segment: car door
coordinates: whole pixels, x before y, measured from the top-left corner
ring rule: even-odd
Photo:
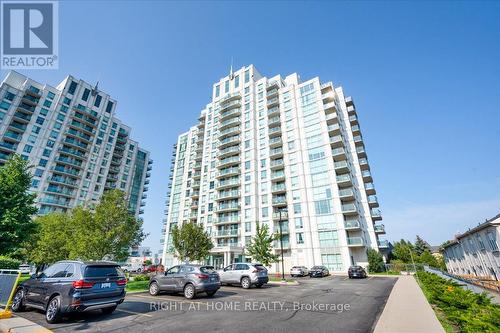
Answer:
[[[227,265],[220,273],[220,277],[221,283],[233,283],[234,279],[234,273],[235,275],[234,269],[234,265]]]
[[[250,276],[251,272],[248,270],[250,269],[249,265],[240,263],[236,264],[235,263],[235,268],[233,277],[234,281],[232,282],[236,283],[240,283],[241,279],[241,278],[243,275]]]
[[[186,283],[190,280],[190,275],[195,271],[194,267],[190,266],[182,266],[179,272],[180,273],[176,275],[175,274],[173,278],[175,281],[176,289],[179,291],[183,290],[184,287]]]
[[[62,293],[60,294],[64,295],[64,286],[68,284],[68,279],[66,276],[70,270],[72,275],[74,271],[69,263],[59,263],[55,265],[53,272],[50,275],[43,279],[41,286],[41,292],[42,304],[46,305],[49,300],[50,296],[55,292]]]
[[[163,283],[161,287],[162,290],[169,291],[175,291],[175,278],[178,274],[180,270],[180,266],[175,266],[171,268],[165,273],[165,276],[161,279]]]

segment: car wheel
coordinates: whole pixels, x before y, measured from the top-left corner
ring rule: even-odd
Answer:
[[[215,295],[216,291],[208,291],[206,292],[207,296],[211,297]]]
[[[137,273],[141,273],[141,268],[138,268],[137,271]]]
[[[51,324],[56,323],[60,320],[61,316],[61,298],[60,296],[56,296],[51,299],[50,300],[47,306],[46,311],[45,318],[46,316],[46,321]]]
[[[101,309],[102,313],[106,315],[110,314],[114,312],[116,310],[117,306],[116,305],[114,306]]]
[[[151,283],[149,287],[149,291],[150,295],[155,296],[157,296],[159,294],[160,290],[159,285],[155,281]]]
[[[249,289],[251,286],[251,282],[249,278],[247,277],[243,277],[241,280],[241,286],[245,289]]]
[[[16,293],[12,302],[11,308],[13,312],[19,312],[24,310],[24,290],[22,289],[18,289],[18,290]]]
[[[187,299],[192,299],[194,298],[196,293],[195,290],[194,286],[191,284],[187,284],[184,288],[184,297]]]

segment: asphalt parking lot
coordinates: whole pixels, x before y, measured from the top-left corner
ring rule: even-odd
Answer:
[[[214,331],[231,332],[265,331],[276,332],[372,332],[396,280],[389,277],[371,277],[366,279],[350,280],[345,277],[329,277],[318,279],[303,278],[298,280],[300,284],[295,286],[266,285],[261,288],[243,289],[239,287],[224,286],[211,299],[203,294],[191,302],[178,295],[168,295],[164,294],[154,297],[146,293],[128,294],[124,303],[111,315],[101,315],[99,311],[72,315],[58,324],[52,325],[47,324],[42,313],[35,310],[19,313],[23,317],[39,324],[55,332],[141,332],[145,331],[158,332],[177,329],[187,332],[210,332]]]

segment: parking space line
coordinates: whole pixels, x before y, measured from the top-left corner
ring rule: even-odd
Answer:
[[[343,279],[344,281],[348,279],[348,277],[344,277]]]
[[[374,277],[372,276],[367,279],[370,280]]]
[[[148,314],[136,312],[122,309],[119,308],[115,310],[118,311],[124,312],[130,314],[138,315],[140,316],[153,317],[153,316]]]

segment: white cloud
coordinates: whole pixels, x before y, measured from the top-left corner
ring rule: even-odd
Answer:
[[[430,205],[421,205],[409,204],[398,208],[384,209],[384,223],[386,227],[387,238],[392,241],[400,240],[402,238],[414,241],[417,234],[433,245],[438,245],[449,239],[453,239],[454,235],[458,233],[463,232],[492,217],[500,213],[500,198],[490,199],[491,200]]]

